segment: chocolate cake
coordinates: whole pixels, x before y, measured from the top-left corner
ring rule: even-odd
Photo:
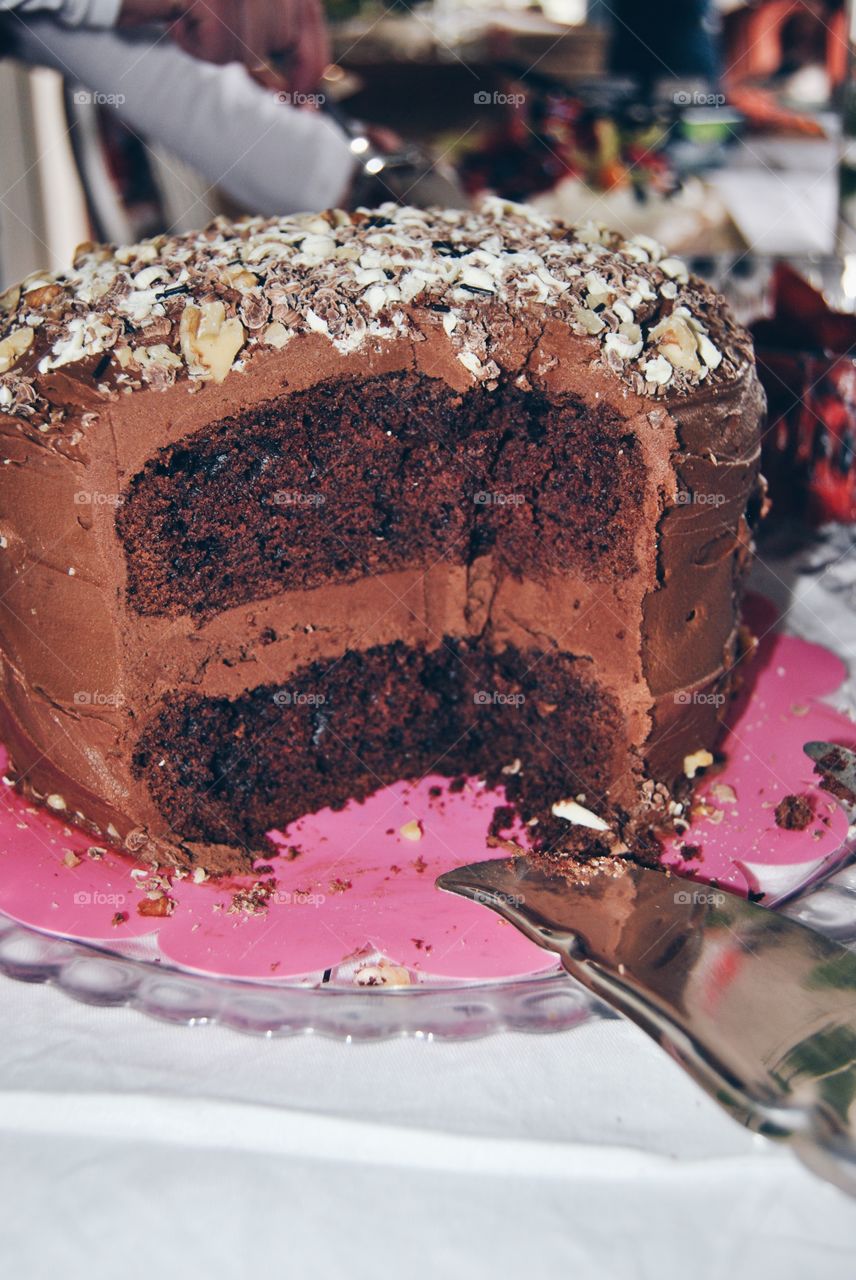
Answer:
[[[755,498],[762,400],[749,341],[718,297],[650,239],[552,223],[526,208],[491,200],[478,212],[382,209],[214,224],[199,235],[162,236],[125,248],[82,245],[69,272],[32,277],[0,298],[0,643],[3,737],[18,785],[53,810],[150,861],[219,872],[250,868],[270,828],[406,777],[477,774],[505,784],[514,810],[548,846],[569,823],[551,811],[565,801],[618,825],[710,760],[737,653],[737,609],[751,541],[746,512]]]

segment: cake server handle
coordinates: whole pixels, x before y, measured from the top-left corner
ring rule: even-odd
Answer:
[[[789,1143],[798,1157],[812,1170],[856,1198],[856,955],[810,928],[739,897],[659,871],[615,861],[565,874],[546,870],[526,857],[481,862],[441,875],[438,886],[489,906],[540,946],[557,953],[567,973],[647,1033],[732,1117],[754,1132]]]

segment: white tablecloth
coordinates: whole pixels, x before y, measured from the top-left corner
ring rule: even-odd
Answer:
[[[684,1280],[851,1279],[856,1273],[856,1204],[805,1171],[788,1152],[746,1132],[724,1114],[633,1025],[603,1020],[547,1037],[504,1034],[470,1042],[397,1041],[351,1045],[314,1038],[265,1041],[213,1026],[188,1028],[155,1022],[132,1010],[87,1008],[57,990],[0,979],[0,1267],[8,1277],[152,1277],[296,1276],[302,1278],[465,1277],[469,1280],[533,1272],[572,1278]],[[856,659],[856,557],[847,553],[852,537],[841,532],[806,554],[758,568],[758,582],[786,608],[793,628]],[[843,701],[856,701],[852,683]]]
[[[198,1275],[213,1279],[238,1275],[473,1277],[524,1274],[535,1265],[568,1277],[749,1278],[852,1280],[856,1263],[856,1204],[804,1171],[787,1151],[750,1135],[725,1116],[637,1029],[616,1019],[549,1036],[508,1035],[461,1043],[410,1041],[350,1045],[317,1039],[264,1040],[209,1026],[186,1028],[157,1023],[131,1010],[86,1008],[53,989],[0,980],[0,1191],[3,1273],[11,1277],[126,1277]]]

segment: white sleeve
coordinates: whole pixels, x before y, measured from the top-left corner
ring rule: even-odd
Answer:
[[[259,86],[239,63],[219,67],[190,57],[170,41],[144,32],[136,35],[63,29],[49,20],[35,20],[16,28],[15,52],[29,62],[51,66],[95,92],[111,96],[126,123],[145,138],[158,141],[250,211],[265,214],[322,209],[342,202],[356,166],[347,138],[331,120],[317,111],[299,110],[283,104],[276,94]]]
[[[54,15],[69,27],[106,28],[113,27],[117,21],[123,0],[0,0],[0,12],[16,11],[21,17],[49,12]]]

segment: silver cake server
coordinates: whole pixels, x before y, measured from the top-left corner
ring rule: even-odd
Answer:
[[[565,874],[551,873],[524,857],[509,857],[462,867],[438,877],[437,886],[490,906],[540,946],[557,953],[566,972],[645,1031],[741,1124],[770,1138],[787,1141],[809,1169],[856,1197],[856,954],[783,915],[708,886],[622,861]]]
[[[856,752],[840,745],[824,741],[811,741],[804,744],[803,751],[818,766],[816,771],[827,780],[837,784],[839,796],[849,805],[856,804]]]

